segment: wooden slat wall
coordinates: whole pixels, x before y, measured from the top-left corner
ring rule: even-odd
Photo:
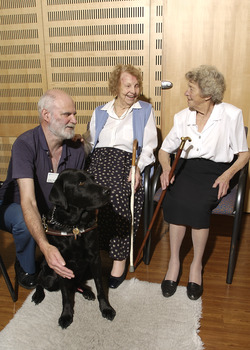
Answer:
[[[1,129],[0,136],[17,136],[24,131],[33,127],[38,124],[37,111],[37,102],[39,98],[47,89],[56,88],[64,89],[72,96],[76,103],[78,123],[76,132],[83,133],[95,107],[110,100],[107,81],[112,68],[118,63],[130,63],[141,68],[143,75],[143,93],[145,98],[150,100],[156,111],[157,124],[160,125],[161,105],[160,83],[161,79],[162,25],[163,0],[29,0],[0,0],[0,38],[2,43],[0,51],[0,125]],[[0,179],[4,180],[6,173],[6,163],[0,163],[1,168]]]
[[[17,136],[22,132],[38,124],[37,107],[37,101],[47,86],[44,59],[44,45],[41,12],[40,6],[37,6],[35,0],[22,0],[18,1],[10,0],[0,0],[0,6],[1,10],[0,15],[0,38],[1,42],[0,55],[0,118],[1,136]]]
[[[0,161],[1,165],[0,170],[0,181],[4,180],[6,176],[6,172],[9,164],[9,160],[11,155],[11,149],[13,144],[16,139],[16,137],[1,137],[0,135]]]
[[[183,94],[188,86],[184,76],[187,71],[201,64],[213,64],[224,74],[227,85],[224,101],[235,105],[243,110],[244,120],[245,125],[250,129],[250,101],[249,97],[250,75],[250,0],[211,0],[205,1],[191,0],[187,1],[177,0],[168,0],[163,3],[163,62],[162,69],[163,79],[171,80],[174,85],[172,89],[162,91],[162,121],[161,128],[163,136],[167,134],[172,126],[174,114],[187,106],[186,99]],[[249,186],[248,184],[245,211],[250,212]],[[248,145],[250,145],[250,131],[248,137]]]
[[[103,1],[66,1],[52,0],[43,5],[44,28],[49,29],[44,31],[46,51],[48,86],[59,87],[69,92],[76,102],[78,114],[78,130],[83,132],[83,127],[90,119],[93,111],[97,106],[111,100],[107,88],[107,82],[110,72],[115,64],[120,62],[127,63],[132,63],[143,68],[144,79],[148,82],[149,46],[149,1],[115,1],[111,2]]]
[[[160,129],[161,123],[161,91],[162,69],[162,46],[163,44],[162,39],[163,17],[163,4],[164,0],[160,1],[156,0],[150,0],[150,19],[149,26],[151,29],[149,35],[149,52],[148,54],[149,60],[148,64],[149,68],[149,79],[147,83],[144,80],[144,87],[148,86],[147,97],[153,105],[155,110],[156,119],[157,125]]]

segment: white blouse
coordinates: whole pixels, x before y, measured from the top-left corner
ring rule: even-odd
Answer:
[[[186,159],[195,158],[203,158],[218,162],[231,162],[236,153],[248,151],[248,147],[246,137],[242,112],[240,109],[230,104],[224,102],[214,106],[213,110],[209,118],[202,131],[199,133],[196,121],[196,111],[192,111],[188,108],[181,111],[174,116],[174,125],[162,143],[161,149],[169,153],[175,153],[180,145],[181,141],[181,137],[189,136],[192,140],[191,142],[186,141],[184,149],[181,154],[181,157]]]
[[[105,125],[99,135],[99,141],[96,146],[96,148],[107,147],[113,147],[132,153],[133,147],[133,126],[132,122],[133,108],[142,108],[139,101],[133,105],[120,117],[117,116],[114,110],[114,105],[115,99],[106,104],[102,109],[106,109],[109,116]],[[144,130],[143,144],[143,148],[137,164],[141,172],[144,170],[145,166],[152,164],[155,160],[153,152],[157,145],[157,132],[154,112],[152,108],[149,118]],[[89,140],[93,148],[95,137],[95,112],[94,110],[90,124],[90,135]]]

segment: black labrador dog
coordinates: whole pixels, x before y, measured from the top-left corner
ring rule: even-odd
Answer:
[[[105,295],[102,281],[101,266],[96,219],[98,209],[104,205],[109,201],[109,190],[106,188],[95,183],[92,176],[83,171],[67,169],[60,173],[52,188],[49,199],[54,205],[53,209],[46,218],[43,218],[43,223],[49,242],[58,248],[66,263],[66,266],[74,272],[75,278],[71,279],[63,278],[54,272],[48,265],[45,258],[41,266],[41,270],[38,276],[38,284],[32,298],[35,304],[39,304],[45,297],[44,288],[50,291],[54,291],[61,290],[62,295],[63,307],[62,313],[59,319],[59,324],[62,328],[66,328],[73,322],[74,306],[74,298],[76,290],[81,292],[85,299],[94,300],[95,296],[88,286],[84,285],[87,279],[94,278],[100,309],[103,317],[109,320],[113,320],[116,314],[115,310],[110,305]]]

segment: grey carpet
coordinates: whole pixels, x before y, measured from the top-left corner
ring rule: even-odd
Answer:
[[[161,293],[160,284],[144,282],[134,278],[126,281],[116,290],[109,290],[109,299],[117,314],[112,322],[105,319],[101,316],[97,301],[87,301],[80,294],[76,293],[74,322],[64,331],[58,325],[58,319],[61,313],[61,292],[47,293],[43,302],[36,306],[31,301],[32,292],[10,322],[0,333],[0,350],[7,350],[79,350],[169,350],[203,350],[203,344],[198,334],[202,309],[202,300],[193,301],[189,300],[186,294],[186,288],[179,286],[175,295],[170,298],[164,298]],[[96,292],[93,281],[89,281],[95,293]]]

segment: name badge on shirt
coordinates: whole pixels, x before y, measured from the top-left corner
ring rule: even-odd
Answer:
[[[53,173],[49,172],[47,178],[47,183],[54,183],[56,180],[59,174],[60,173]]]

